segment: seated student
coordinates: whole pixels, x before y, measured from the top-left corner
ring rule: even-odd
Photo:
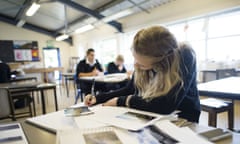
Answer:
[[[110,62],[107,67],[107,72],[108,74],[117,73],[125,73],[127,72],[125,67],[123,63],[124,63],[124,59],[122,55],[118,55],[116,58],[115,62]]]
[[[11,75],[11,71],[9,65],[5,63],[0,60],[0,83],[5,83],[10,81]]]
[[[8,64],[3,62],[0,59],[0,83],[5,83],[10,82],[11,76],[12,72],[11,74],[11,70]],[[17,108],[22,108],[28,105],[29,105],[29,104],[32,100],[31,96],[30,98],[30,93],[27,93],[23,95],[26,95],[26,97],[17,99],[14,100],[14,107]]]
[[[95,96],[89,95],[85,96],[85,105],[91,105],[101,103],[105,106],[122,106],[163,114],[169,114],[176,110],[180,110],[179,117],[184,118],[192,122],[198,122],[200,114],[200,105],[196,79],[196,61],[195,54],[192,48],[184,43],[178,44],[172,33],[167,29],[161,26],[156,26],[141,30],[135,35],[132,48],[132,53],[135,60],[135,71],[132,79],[126,87],[112,92],[100,94]]]
[[[76,69],[76,73],[78,78],[88,76],[94,76],[101,75],[103,74],[103,70],[101,64],[95,58],[95,53],[94,49],[91,48],[87,50],[85,59],[81,60],[78,64]],[[77,82],[80,84],[82,92],[84,92],[86,94],[91,93],[92,82],[80,81],[78,80]],[[104,85],[100,84],[96,84],[95,87],[96,90],[98,90],[102,91],[104,89]]]
[[[118,55],[116,58],[115,62],[110,62],[107,67],[107,74],[120,73],[125,73],[127,72],[125,67],[123,63],[124,63],[124,59],[122,55]],[[107,84],[107,89],[110,90],[115,90],[123,87],[126,86],[127,82],[128,81],[122,81],[124,82],[113,84]]]

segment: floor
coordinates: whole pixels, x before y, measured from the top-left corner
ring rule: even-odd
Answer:
[[[74,104],[75,98],[75,92],[73,84],[70,84],[69,87],[69,97],[67,97],[67,94],[66,89],[64,85],[59,85],[57,86],[57,90],[58,100],[59,110],[66,108]],[[54,112],[55,110],[54,100],[52,91],[46,91],[46,94],[44,95],[49,96],[46,98],[47,112],[47,113]],[[240,101],[235,101],[235,106],[234,111],[235,109],[234,115],[235,113],[234,125],[235,129],[240,129]],[[226,128],[228,127],[227,112],[218,114],[218,118],[217,127],[222,128]],[[208,115],[206,112],[202,112],[201,114],[199,123],[202,125],[208,125]],[[35,101],[36,105],[36,109],[37,115],[41,115],[41,103],[40,98],[37,97],[39,96],[36,96]],[[0,123],[11,122],[10,118],[5,120],[0,120]],[[22,109],[19,111],[23,111],[27,109]],[[23,120],[22,117],[21,119],[17,119],[19,120]],[[77,101],[80,102],[80,101],[81,100]]]

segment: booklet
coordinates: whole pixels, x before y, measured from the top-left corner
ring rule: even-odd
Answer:
[[[19,144],[28,144],[28,143],[22,128],[20,124],[18,123],[14,123],[10,124],[0,124],[0,143],[4,143]]]

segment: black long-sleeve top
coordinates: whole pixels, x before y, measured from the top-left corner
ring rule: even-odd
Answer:
[[[140,96],[136,95],[137,94],[137,90],[134,85],[133,79],[129,82],[127,86],[123,88],[113,92],[100,94],[101,95],[96,96],[97,100],[97,103],[101,103],[105,102],[110,99],[117,96],[118,97],[117,106],[125,106],[126,100],[128,95],[133,95],[129,101],[129,107],[141,110],[153,112],[161,114],[169,114],[176,110],[180,110],[179,116],[193,122],[198,122],[200,114],[200,107],[199,96],[197,88],[196,75],[196,62],[195,57],[190,49],[181,49],[180,52],[181,58],[180,67],[181,73],[181,77],[183,82],[183,86],[180,85],[180,83],[175,85],[165,96],[156,97],[149,101],[147,101]],[[178,92],[177,97],[173,96]]]
[[[86,59],[85,59],[83,60],[82,60],[78,63],[77,68],[77,74],[76,72],[77,75],[82,72],[85,73],[92,72],[94,69],[95,68],[100,71],[103,72],[102,66],[100,64],[96,59],[96,61],[94,65],[92,65],[92,66],[86,63]]]
[[[0,83],[10,82],[9,81],[11,77],[11,71],[9,66],[5,63],[0,62]]]
[[[110,62],[107,67],[107,71],[109,74],[114,73],[126,73],[126,68],[123,66],[122,70],[119,70],[118,68],[118,64],[117,66],[114,62]]]

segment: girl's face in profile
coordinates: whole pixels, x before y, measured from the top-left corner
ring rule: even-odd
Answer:
[[[153,67],[153,63],[151,59],[149,57],[141,55],[138,54],[133,51],[132,53],[134,58],[134,65],[135,67],[140,69],[143,70],[151,70]]]

